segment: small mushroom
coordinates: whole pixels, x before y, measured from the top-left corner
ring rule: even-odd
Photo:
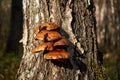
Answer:
[[[55,46],[65,46],[63,45],[67,46],[68,45],[66,39],[65,38],[61,38],[61,39],[55,42],[54,45]]]
[[[47,35],[48,31],[47,30],[43,30],[41,31],[37,34],[36,35],[34,38],[40,40],[44,40],[46,35]]]
[[[32,53],[39,52],[37,51],[49,50],[49,51],[53,50],[53,42],[43,42],[43,43],[36,47],[32,49]]]
[[[35,39],[42,40],[52,41],[62,38],[61,34],[59,32],[55,31],[42,30],[42,31],[39,32],[41,33],[36,34]]]
[[[39,25],[36,27],[35,26],[34,33],[36,33],[36,34],[40,32],[40,30],[44,29],[45,28],[47,30],[54,30],[58,28],[58,25],[53,22],[49,22],[47,23],[43,23]]]
[[[70,56],[69,52],[68,52],[63,49],[57,49],[59,50],[54,50],[44,54],[44,59],[68,59]]]
[[[47,41],[52,41],[57,40],[63,37],[61,35],[59,32],[55,31],[49,31],[46,37]]]

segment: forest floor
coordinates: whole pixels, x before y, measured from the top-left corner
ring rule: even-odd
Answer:
[[[120,80],[120,52],[118,53],[116,53],[112,52],[114,53],[109,52],[105,54],[103,58],[104,58],[103,63],[104,68],[105,66],[107,76],[108,78],[108,80]]]
[[[15,80],[15,77],[20,64],[20,59],[21,61],[23,51],[21,50],[19,50],[19,52],[15,54],[14,52],[8,53],[2,53],[6,55],[0,55],[0,80]],[[0,54],[2,54],[1,52]]]
[[[107,80],[120,80],[120,46],[115,47],[117,48],[113,47],[109,49],[105,49],[103,45],[102,48],[99,50],[103,52],[103,67],[105,68],[105,72],[104,72],[107,76]],[[104,49],[105,50],[102,49],[103,47]]]
[[[22,52],[24,51],[20,50],[17,54],[13,53],[8,53],[5,55],[4,56],[0,55],[0,80],[15,80],[15,77],[20,64],[20,62],[22,58]],[[105,72],[103,72],[107,75],[107,79],[110,80],[120,80],[120,51],[118,48],[117,50],[105,52],[103,58],[104,59],[103,62],[103,67],[105,68]],[[3,78],[5,79],[2,79]]]

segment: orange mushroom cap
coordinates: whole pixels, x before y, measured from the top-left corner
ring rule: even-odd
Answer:
[[[65,38],[63,38],[59,40],[54,43],[54,46],[58,46],[67,45],[67,42]]]
[[[48,32],[47,30],[44,30],[40,31],[37,35],[36,33],[35,39],[42,40],[44,40],[46,35]]]
[[[53,42],[43,42],[43,43],[36,47],[32,49],[32,53],[34,53],[40,51],[47,50],[51,50],[49,51],[53,50]]]
[[[39,25],[36,27],[35,26],[34,33],[36,33],[36,34],[40,32],[40,30],[44,29],[45,28],[47,30],[53,30],[58,28],[58,25],[53,22],[49,22],[47,23],[43,23]]]
[[[59,32],[55,31],[49,31],[46,38],[47,38],[48,41],[52,41],[62,38],[61,34]]]
[[[42,40],[52,41],[55,40],[62,38],[62,37],[59,32],[55,31],[42,30],[42,31],[39,32],[41,33],[36,34],[35,39]]]
[[[70,57],[70,56],[69,52],[68,52],[63,49],[57,49],[59,50],[55,50],[44,54],[44,59],[66,59]]]

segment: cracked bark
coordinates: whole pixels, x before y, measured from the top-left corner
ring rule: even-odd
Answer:
[[[75,0],[23,0],[23,7],[24,23],[23,30],[24,28],[23,35],[23,39],[21,40],[22,44],[23,42],[24,52],[16,78],[18,80],[93,80],[97,78],[94,71],[93,66],[97,66],[97,48],[96,39],[95,26],[94,9],[94,5],[92,0],[79,1],[79,0],[73,1]],[[33,35],[33,30],[35,27],[37,25],[44,22],[51,22],[49,21],[57,23],[59,25],[61,34],[67,38],[68,39],[69,47],[68,49],[71,54],[71,56],[69,60],[64,60],[63,62],[59,61],[48,61],[43,59],[43,52],[41,52],[33,54],[31,53],[31,49],[36,45],[39,43],[33,39],[34,33]]]

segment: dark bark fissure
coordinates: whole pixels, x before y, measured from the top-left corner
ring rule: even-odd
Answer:
[[[87,5],[89,4],[84,1],[80,1],[68,0],[69,1],[63,0],[43,0],[39,1],[39,8],[34,6],[38,6],[38,4],[34,2],[36,1],[29,0],[28,2],[24,0],[24,6],[26,6],[26,8],[24,12],[25,17],[24,25],[24,29],[27,28],[27,33],[28,31],[27,38],[27,45],[26,43],[25,45],[23,41],[24,46],[24,53],[19,70],[18,69],[17,79],[22,80],[20,79],[31,80],[69,80],[67,79],[74,80],[86,80],[88,79],[88,75],[89,73],[89,78],[94,76],[94,74],[92,68],[95,56],[96,52],[95,53],[96,48],[94,48],[96,44],[94,41],[96,41],[94,37],[93,36],[95,34],[94,31],[95,24],[91,22],[94,22],[93,17],[94,16],[92,13],[93,6],[90,6],[92,7],[88,9]],[[50,22],[48,21],[55,22],[60,26],[60,28],[61,34],[67,38],[70,45],[69,51],[71,52],[71,58],[67,60],[51,60],[51,61],[43,59],[43,52],[39,52],[34,54],[31,53],[31,49],[35,46],[38,45],[39,41],[35,41],[33,38],[34,34],[33,35],[33,30],[35,26],[34,24],[36,24],[46,22]],[[78,45],[77,47],[78,42],[80,44],[79,47],[83,47],[84,49],[83,51],[79,50]],[[37,23],[35,18],[38,14],[38,16],[39,18]],[[89,79],[92,80],[93,80],[93,78]],[[92,3],[89,5],[93,5]],[[74,33],[74,34],[72,33],[73,31]],[[25,38],[24,34],[23,35]],[[76,39],[73,38],[75,37]],[[88,67],[88,72],[87,70]],[[27,15],[27,19],[26,17]]]

